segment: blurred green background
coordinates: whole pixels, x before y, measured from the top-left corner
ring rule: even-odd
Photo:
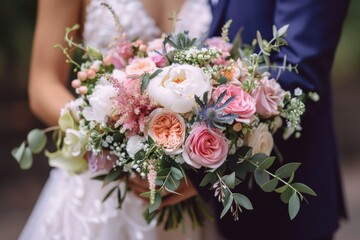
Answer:
[[[1,137],[0,144],[0,239],[16,239],[24,224],[47,178],[49,171],[46,160],[42,155],[37,158],[33,167],[30,171],[20,171],[16,162],[10,156],[11,148],[18,145],[25,137],[29,130],[36,127],[42,127],[41,123],[34,118],[29,109],[27,101],[27,79],[31,48],[37,5],[35,0],[18,0],[14,1],[3,1],[0,8],[0,79],[1,83],[0,92],[0,133]],[[335,121],[342,166],[345,189],[350,215],[350,221],[343,224],[336,238],[348,240],[358,239],[360,234],[360,189],[358,185],[360,181],[360,125],[357,121],[360,117],[360,76],[360,1],[352,1],[338,48],[333,70],[333,84]]]

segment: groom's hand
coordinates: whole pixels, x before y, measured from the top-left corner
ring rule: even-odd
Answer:
[[[175,191],[179,194],[169,193],[171,192],[165,192],[162,196],[162,203],[160,206],[160,208],[171,205],[174,205],[185,200],[197,195],[197,191],[189,179],[187,179],[187,184],[184,179],[181,182],[177,190]],[[138,196],[148,203],[149,203],[149,199],[147,198],[142,197],[139,195],[143,193],[149,191],[148,185],[148,181],[139,177],[134,177],[136,178],[130,178],[129,181],[129,186],[134,194]]]

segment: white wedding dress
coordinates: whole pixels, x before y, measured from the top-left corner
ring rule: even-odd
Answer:
[[[209,225],[203,229],[192,230],[189,219],[186,220],[185,228],[165,232],[162,228],[156,226],[156,221],[148,225],[143,218],[142,214],[147,205],[139,198],[129,193],[121,209],[117,209],[117,198],[114,193],[106,202],[102,203],[102,199],[112,186],[102,187],[102,182],[90,179],[93,174],[87,173],[80,175],[71,176],[59,169],[53,169],[51,174],[29,219],[19,239],[24,240],[131,240],[145,239],[147,240],[164,239],[219,239],[213,223],[208,223]],[[116,31],[115,23],[109,10],[99,4],[106,1],[119,17],[123,30],[131,37],[137,36],[148,41],[160,35],[160,29],[155,25],[155,21],[148,15],[141,0],[92,0],[87,7],[87,15],[84,27],[84,37],[85,43],[103,50],[107,47],[113,38]],[[199,35],[207,30],[212,18],[207,0],[186,0],[179,14],[180,20],[176,27],[177,31],[188,30],[194,35]]]

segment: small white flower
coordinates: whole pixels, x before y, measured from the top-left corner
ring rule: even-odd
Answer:
[[[84,149],[83,149],[87,142],[87,136],[79,131],[70,128],[66,130],[66,131],[64,139],[64,144],[63,151],[66,155],[75,157],[80,156]]]
[[[296,88],[294,91],[294,95],[297,96],[301,96],[303,92],[301,88]]]
[[[139,151],[144,149],[145,147],[144,145],[145,139],[144,137],[137,135],[133,135],[135,136],[130,137],[127,142],[126,149],[126,150],[128,154],[131,158],[134,158],[136,153]]]

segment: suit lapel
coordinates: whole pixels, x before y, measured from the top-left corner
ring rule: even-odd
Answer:
[[[209,36],[213,36],[218,27],[219,23],[220,20],[224,13],[223,8],[228,4],[226,4],[228,0],[219,0],[217,4],[215,6],[211,4],[212,1],[210,0],[211,7],[213,15],[213,19],[212,23],[210,27],[209,34]]]

